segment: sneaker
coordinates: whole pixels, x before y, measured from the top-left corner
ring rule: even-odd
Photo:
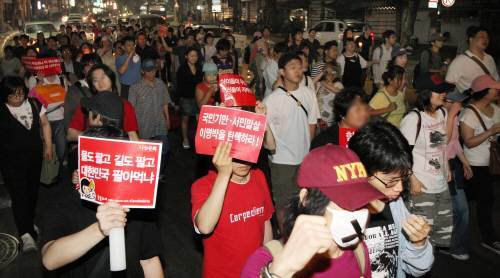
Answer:
[[[27,252],[33,250],[37,250],[37,247],[35,242],[33,238],[29,233],[26,233],[21,236],[22,243],[22,250],[23,252]]]
[[[490,243],[482,242],[481,245],[482,246],[487,249],[488,249],[493,252],[494,252],[499,255],[500,255],[500,242],[498,241],[497,241]]]
[[[456,259],[457,260],[465,261],[469,259],[469,254],[450,254],[452,258]]]
[[[182,145],[184,150],[187,150],[191,148],[190,144],[188,140],[184,140],[186,141],[183,141]]]

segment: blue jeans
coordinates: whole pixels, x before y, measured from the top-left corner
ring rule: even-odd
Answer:
[[[452,192],[453,222],[453,226],[452,239],[450,249],[451,253],[459,255],[464,254],[468,254],[469,248],[469,211],[468,204],[465,192],[463,188],[463,170],[462,165],[459,160],[456,158],[450,161],[450,165],[452,169],[453,177],[452,181],[450,183],[450,191]]]
[[[66,137],[64,129],[64,124],[63,120],[60,120],[56,121],[49,121],[51,129],[52,135],[52,143],[55,144],[55,149],[57,158],[62,165],[62,161],[63,163],[66,147]]]
[[[164,175],[166,170],[167,161],[168,161],[169,148],[169,144],[168,135],[158,135],[156,136],[150,138],[150,139],[163,142],[162,143],[162,149],[161,160],[160,171],[160,175]]]

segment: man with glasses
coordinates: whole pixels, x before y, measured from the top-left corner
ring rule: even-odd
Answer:
[[[401,196],[408,194],[408,180],[412,174],[412,157],[408,143],[399,130],[391,124],[386,122],[371,122],[359,130],[349,141],[349,146],[359,157],[369,176],[368,182],[387,197],[385,201],[377,200],[371,202],[369,206],[371,217],[365,232],[365,242],[369,251],[371,265],[372,277],[406,277],[407,274],[416,277],[422,276],[430,270],[434,259],[432,246],[428,238],[431,228],[427,220],[420,216],[410,214],[406,207]]]

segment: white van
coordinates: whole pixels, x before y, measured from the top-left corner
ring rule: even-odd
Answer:
[[[323,20],[314,25],[311,29],[316,30],[316,37],[322,46],[327,42],[332,40],[336,40],[340,43],[343,37],[343,33],[346,28],[352,28],[355,38],[361,34],[364,23],[360,21],[351,19],[344,20]],[[307,32],[303,35],[306,37],[308,36]]]

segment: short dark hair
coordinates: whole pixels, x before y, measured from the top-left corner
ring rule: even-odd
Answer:
[[[415,107],[420,111],[431,111],[432,107],[431,102],[432,91],[427,89],[425,89],[417,92],[417,95],[415,103]]]
[[[399,66],[390,66],[387,71],[386,71],[382,74],[382,78],[385,86],[389,85],[390,81],[398,78],[402,78],[403,77],[405,72],[404,68],[403,68]]]
[[[299,33],[303,33],[303,30],[301,29],[295,29],[292,34],[294,36],[298,34]]]
[[[22,40],[20,39],[25,39],[29,41],[30,39],[28,35],[24,34],[23,34],[21,35],[20,35],[19,39]]]
[[[103,64],[97,64],[92,67],[89,71],[86,78],[87,84],[88,84],[90,88],[92,93],[94,94],[98,93],[93,83],[92,76],[93,72],[100,69],[104,71],[105,75],[111,80],[112,86],[112,92],[118,94],[118,92],[116,82],[116,76],[115,74],[107,65]]]
[[[345,45],[349,42],[350,42],[354,43],[354,41],[355,43],[354,38],[345,38],[344,41],[344,45]]]
[[[279,69],[284,69],[287,64],[291,61],[293,60],[297,60],[301,62],[302,64],[302,61],[298,54],[293,52],[287,52],[280,57],[278,61],[278,65]]]
[[[366,98],[364,92],[361,88],[355,87],[349,87],[344,89],[334,98],[334,117],[336,122],[339,122],[347,115],[348,111],[357,99],[360,99],[364,103],[366,103]]]
[[[393,172],[399,172],[404,175],[411,173],[413,163],[413,159],[409,143],[399,130],[392,124],[386,121],[380,120],[376,120],[368,123],[356,132],[351,138],[349,142],[349,148],[356,153],[365,167],[369,175],[373,175],[376,172],[390,173]]]
[[[185,53],[186,58],[190,52],[195,51],[198,55],[198,49],[195,47],[188,47]],[[199,56],[198,58],[200,58]]]
[[[270,33],[272,30],[272,28],[268,25],[266,25],[262,27],[261,31],[262,33],[267,29]]]
[[[10,45],[8,45],[4,47],[4,53],[9,51],[12,52],[14,51],[14,47]]]
[[[1,91],[0,92],[0,103],[6,103],[9,96],[15,93],[16,93],[17,90],[21,89],[24,93],[24,97],[26,98],[28,94],[28,88],[27,88],[23,79],[19,77],[13,76],[7,76],[2,79],[2,80],[0,84]]]
[[[385,42],[385,39],[388,39],[390,36],[395,35],[396,35],[395,31],[393,30],[387,30],[383,32],[382,36]]]
[[[142,32],[138,32],[136,36],[136,40],[139,36],[143,36],[147,39],[146,33],[141,31]]]
[[[338,47],[338,45],[337,41],[333,40],[332,40],[330,41],[329,41],[325,43],[323,49],[324,47],[324,51],[326,51],[333,47],[333,46]]]
[[[119,139],[124,139],[128,140],[128,135],[122,130],[112,125],[104,125],[102,126],[89,128],[82,133],[82,136],[93,137],[98,138]]]
[[[226,51],[230,50],[231,46],[229,40],[225,39],[221,39],[217,42],[216,47],[217,52],[222,51]]]
[[[214,38],[214,36],[211,32],[207,32],[209,33],[206,33],[204,38],[204,42],[207,43],[208,38]]]
[[[273,48],[274,52],[277,53],[285,53],[287,51],[288,47],[286,43],[285,42],[282,42],[275,44]]]
[[[88,53],[90,54],[86,54],[81,57],[80,63],[84,66],[91,64],[95,65],[102,64],[103,64],[102,60],[99,55],[98,55],[95,53]]]
[[[471,26],[467,28],[466,33],[467,39],[467,43],[469,42],[470,38],[472,38],[476,36],[478,32],[487,32],[485,33],[489,34],[489,32],[487,28],[480,26]]]
[[[301,215],[324,215],[326,208],[331,200],[318,189],[314,188],[307,188],[307,194],[301,202],[299,194],[292,196],[286,206],[283,224],[283,238],[285,242],[287,241],[290,236],[294,226],[297,218]]]
[[[133,37],[129,36],[125,36],[122,40],[122,43],[125,44],[126,42],[130,42],[129,41],[134,43],[135,45],[135,39]]]

